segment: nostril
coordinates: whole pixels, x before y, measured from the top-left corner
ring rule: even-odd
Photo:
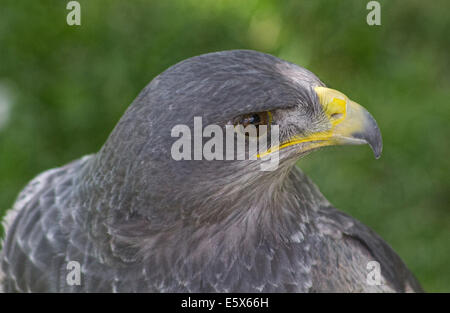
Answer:
[[[344,115],[341,113],[334,113],[329,116],[333,119],[338,119],[342,117]]]
[[[346,100],[338,98],[339,97],[334,97],[331,101],[326,104],[325,110],[330,119],[330,120],[337,121],[344,117],[344,116],[346,112]]]

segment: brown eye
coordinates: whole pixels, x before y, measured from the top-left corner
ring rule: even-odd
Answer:
[[[266,133],[271,123],[272,115],[269,111],[261,112],[247,114],[240,117],[236,119],[235,126],[243,126],[237,128],[242,132],[244,128],[250,125],[255,126],[256,130],[256,136],[258,137]],[[244,132],[244,135],[248,137],[251,134],[248,132]],[[260,127],[263,126],[265,127]]]

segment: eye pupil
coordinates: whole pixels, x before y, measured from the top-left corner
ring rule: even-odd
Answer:
[[[260,114],[255,113],[255,114],[250,115],[243,117],[239,124],[241,124],[244,126],[246,126],[250,124],[259,125],[262,121]]]
[[[270,115],[271,117],[270,112],[266,111],[268,112],[261,112],[248,114],[240,117],[234,125],[240,125],[244,127],[248,126],[249,125],[254,125],[256,128],[258,138],[261,134],[260,133],[260,127],[261,125],[265,125],[269,128],[271,122]],[[246,131],[245,135],[248,136],[248,134]],[[264,130],[267,131],[267,129]]]
[[[251,118],[250,123],[252,124],[256,124],[261,122],[261,119],[259,115],[257,114],[255,114],[251,116]]]

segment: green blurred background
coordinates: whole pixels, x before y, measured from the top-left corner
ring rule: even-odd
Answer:
[[[323,81],[366,107],[376,118],[383,134],[384,150],[381,160],[374,160],[369,147],[339,147],[324,149],[298,162],[334,205],[367,224],[389,242],[420,280],[426,291],[450,291],[450,211],[449,147],[450,89],[449,42],[450,34],[450,1],[381,1],[381,26],[367,26],[367,1],[258,1],[254,0],[238,1],[118,1],[81,1],[81,26],[67,26],[66,21],[66,1],[43,1],[3,0],[0,9],[0,215],[11,206],[17,194],[31,178],[40,172],[98,150],[128,105],[145,85],[156,75],[175,63],[192,56],[212,51],[242,48],[267,52],[305,67],[317,74]]]

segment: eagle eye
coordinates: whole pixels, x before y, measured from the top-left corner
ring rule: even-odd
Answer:
[[[269,128],[272,121],[272,115],[268,110],[263,112],[257,112],[243,115],[235,119],[234,125],[236,129],[247,137],[257,137],[261,136],[265,134]],[[255,127],[252,132],[251,125]]]

